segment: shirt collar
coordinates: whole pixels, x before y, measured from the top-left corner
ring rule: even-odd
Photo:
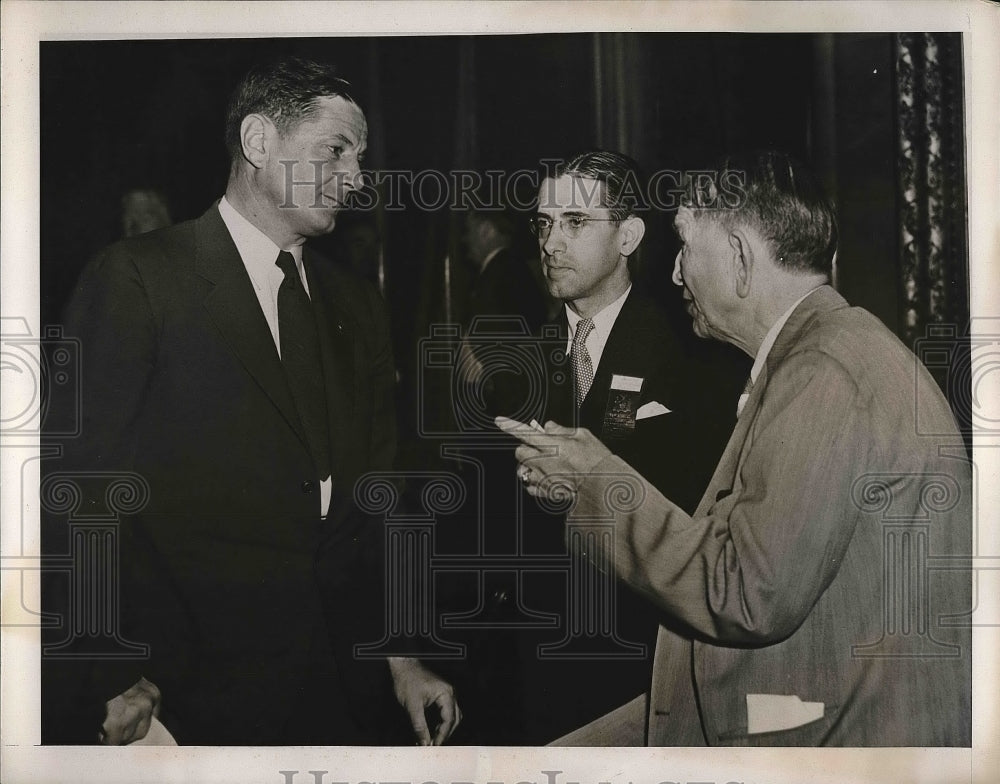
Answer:
[[[241,256],[246,264],[273,266],[281,249],[264,233],[234,208],[224,195],[219,201],[219,212],[231,235]],[[287,249],[295,259],[301,275],[302,261],[302,245],[295,245]]]
[[[750,377],[752,384],[756,382],[770,352],[781,330],[791,315],[803,300],[821,286],[817,286],[804,294],[791,305],[771,327],[765,336],[757,353],[750,372]]]
[[[591,318],[594,323],[594,331],[602,340],[606,340],[632,288],[631,282],[622,295],[614,301],[606,306]],[[565,307],[569,328],[570,337],[574,334],[578,323],[583,319],[566,303]]]

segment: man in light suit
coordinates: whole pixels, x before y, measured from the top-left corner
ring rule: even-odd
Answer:
[[[733,415],[710,402],[721,397],[696,388],[700,375],[684,354],[662,307],[632,281],[632,267],[646,230],[635,195],[642,184],[639,167],[628,155],[592,149],[562,162],[541,184],[532,230],[537,235],[541,268],[551,295],[564,304],[555,325],[565,341],[564,361],[549,360],[546,394],[533,415],[539,421],[575,422],[593,432],[608,448],[642,472],[658,489],[692,511],[710,477],[732,425]],[[523,576],[524,602],[537,612],[557,613],[561,621],[558,631],[525,631],[519,635],[522,682],[522,743],[545,744],[648,690],[658,619],[657,608],[622,581],[604,581],[599,591],[568,610],[568,583],[564,574],[532,573]],[[531,553],[565,552],[561,533],[566,516],[533,511],[524,520],[524,540]],[[573,625],[576,611],[602,619],[615,638],[577,639],[562,651],[540,656],[539,646],[556,643]],[[741,382],[735,380],[730,396],[734,400]],[[665,456],[662,445],[670,444],[673,450]]]
[[[66,331],[82,342],[82,438],[67,444],[60,470],[139,474],[149,490],[147,507],[119,520],[121,636],[151,647],[148,660],[44,661],[43,725],[46,742],[128,743],[143,738],[157,713],[179,742],[199,745],[332,744],[372,742],[392,719],[382,712],[380,680],[390,681],[420,743],[442,743],[460,718],[451,688],[413,658],[364,663],[355,659],[354,645],[380,640],[382,555],[379,521],[364,517],[353,502],[353,484],[366,471],[391,469],[394,453],[393,370],[386,316],[376,290],[348,270],[310,252],[303,242],[333,229],[338,212],[361,181],[359,163],[366,147],[367,123],[348,86],[330,67],[291,57],[251,70],[236,89],[229,106],[226,133],[231,165],[226,195],[200,218],[110,246],[84,270],[66,314]],[[432,709],[440,720],[428,730],[424,708]]]
[[[923,366],[883,325],[865,311],[851,307],[828,285],[837,241],[835,215],[811,174],[786,155],[763,153],[727,164],[691,194],[674,221],[683,243],[673,269],[698,335],[729,341],[756,359],[735,430],[697,510],[690,516],[587,433],[547,424],[543,435],[504,420],[498,423],[525,441],[518,451],[532,494],[549,493],[553,482],[569,485],[576,498],[570,521],[614,520],[615,572],[658,606],[671,623],[659,631],[645,741],[653,745],[732,745],[959,746],[971,743],[970,630],[963,615],[971,610],[969,564],[972,498],[970,465],[948,404]],[[623,482],[639,494],[627,509],[615,508],[613,489]],[[929,570],[931,557],[948,561],[949,570]],[[538,451],[556,446],[555,457]]]

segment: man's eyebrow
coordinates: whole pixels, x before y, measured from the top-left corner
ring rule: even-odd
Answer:
[[[325,138],[325,142],[326,141],[338,140],[343,142],[348,145],[353,146],[357,145],[358,143],[349,137],[340,132],[331,134]]]
[[[544,209],[552,209],[552,212],[561,217],[568,217],[591,218],[590,214],[586,212],[578,210],[566,210],[561,212],[556,208],[546,208]],[[536,208],[534,215],[536,217],[553,218],[552,214],[540,212],[542,208]]]

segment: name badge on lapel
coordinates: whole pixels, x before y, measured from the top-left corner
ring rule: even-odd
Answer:
[[[637,377],[615,374],[612,379],[604,417],[603,434],[609,438],[623,438],[628,436],[635,430],[638,404],[644,379]]]

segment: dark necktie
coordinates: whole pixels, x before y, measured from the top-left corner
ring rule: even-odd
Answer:
[[[294,257],[288,251],[280,251],[276,263],[284,274],[277,298],[281,360],[319,477],[323,480],[330,475],[330,452],[326,398],[318,331],[310,300],[302,285]]]
[[[594,375],[592,361],[586,346],[586,340],[595,326],[591,318],[578,321],[571,346],[571,362],[574,379],[574,386],[577,409],[579,410],[592,384]]]

